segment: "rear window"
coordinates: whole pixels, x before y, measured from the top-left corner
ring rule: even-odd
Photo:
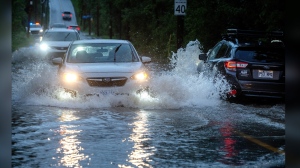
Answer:
[[[51,27],[53,27],[66,28],[66,25],[62,24],[55,24]]]
[[[283,63],[285,59],[285,51],[283,48],[279,48],[269,47],[267,48],[240,48],[237,50],[236,51],[235,56],[236,54],[236,58],[242,61],[252,62],[267,63]]]
[[[76,33],[77,32],[46,32],[43,36],[42,40],[45,41],[73,41],[78,39],[78,37]]]

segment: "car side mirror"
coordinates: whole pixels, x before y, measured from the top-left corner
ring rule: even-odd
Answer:
[[[52,63],[55,65],[61,65],[62,63],[62,58],[61,57],[57,57],[57,58],[52,59]]]
[[[204,62],[207,58],[207,54],[206,53],[203,53],[199,54],[199,60],[204,60]]]
[[[146,56],[141,56],[142,62],[145,63],[150,63],[151,62],[151,58]]]

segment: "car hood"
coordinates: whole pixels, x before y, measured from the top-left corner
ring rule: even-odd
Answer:
[[[132,62],[128,63],[90,63],[72,64],[68,64],[67,67],[68,70],[73,70],[78,72],[87,74],[90,73],[133,73],[144,69],[144,65],[140,62]]]
[[[72,41],[42,41],[41,43],[47,44],[49,46],[53,46],[64,47],[68,47],[69,45]]]
[[[33,30],[38,31],[42,29],[43,28],[30,28],[31,32]]]

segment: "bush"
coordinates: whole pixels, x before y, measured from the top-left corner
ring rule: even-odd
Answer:
[[[24,31],[25,32],[20,31],[22,32],[13,32],[12,35],[12,51],[14,51],[22,47],[26,47],[32,45],[30,44],[34,44],[34,38],[30,36],[28,39],[26,32]]]

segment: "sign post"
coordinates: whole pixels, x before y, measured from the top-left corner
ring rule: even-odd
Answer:
[[[174,0],[174,15],[181,16],[187,15],[186,14],[185,12],[187,8],[187,4],[186,0]]]
[[[186,14],[187,4],[187,0],[174,0],[174,15],[177,16],[177,49],[178,49],[183,46],[182,45],[184,33],[184,17]]]

